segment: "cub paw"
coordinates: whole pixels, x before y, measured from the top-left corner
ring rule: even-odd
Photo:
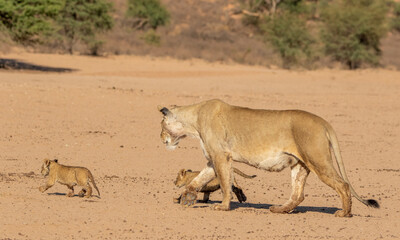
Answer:
[[[191,191],[185,190],[182,194],[180,204],[182,205],[189,206],[194,205],[195,202],[197,198],[197,193],[195,191]]]
[[[85,196],[86,191],[82,190],[78,193],[78,196],[82,198],[83,197]]]

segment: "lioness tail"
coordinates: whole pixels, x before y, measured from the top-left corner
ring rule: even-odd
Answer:
[[[364,204],[369,207],[377,208],[381,208],[380,207],[379,203],[375,200],[374,199],[370,199],[366,200],[361,198],[355,191],[349,181],[346,173],[344,165],[339,148],[337,137],[333,129],[329,124],[326,129],[327,131],[327,136],[330,142],[330,144],[333,150],[339,170],[339,172],[345,182],[348,183],[351,192],[354,197],[358,200]]]

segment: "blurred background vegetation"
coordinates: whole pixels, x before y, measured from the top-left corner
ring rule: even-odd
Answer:
[[[400,69],[400,2],[396,0],[221,0],[217,1],[207,0],[192,1],[174,0],[0,0],[0,50],[4,50],[13,45],[26,47],[33,51],[96,55],[119,54],[128,54],[177,57],[185,59],[194,58],[201,58],[211,61],[235,62],[289,68],[304,68],[339,67],[351,69],[388,66]]]

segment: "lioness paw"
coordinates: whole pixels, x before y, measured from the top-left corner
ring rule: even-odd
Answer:
[[[352,214],[350,213],[345,213],[343,210],[339,210],[335,212],[335,217],[352,217]]]
[[[284,206],[272,206],[268,209],[273,213],[288,213],[292,211],[292,209],[290,209]]]
[[[43,193],[45,190],[46,189],[42,186],[40,186],[39,189],[39,191]]]
[[[230,209],[230,207],[222,204],[216,204],[212,206],[213,211],[214,210],[225,211],[229,211]]]
[[[182,204],[180,205],[184,205],[189,206],[194,205],[195,202],[197,198],[197,193],[193,191],[188,191],[186,190],[182,195],[180,203]]]

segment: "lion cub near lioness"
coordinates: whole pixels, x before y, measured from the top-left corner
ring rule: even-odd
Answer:
[[[100,193],[96,185],[92,174],[87,168],[83,167],[77,167],[67,166],[59,164],[57,159],[53,160],[45,159],[41,168],[41,173],[45,176],[49,176],[46,184],[39,187],[40,192],[44,192],[51,187],[57,182],[67,186],[70,190],[66,196],[69,197],[74,197],[74,186],[83,186],[82,190],[78,194],[79,197],[83,197],[90,198],[92,194],[92,188],[89,183],[90,181],[96,190],[100,198]]]
[[[178,173],[177,177],[174,183],[178,188],[188,185],[196,177],[199,175],[200,171],[196,171],[181,169]],[[206,203],[208,202],[210,194],[216,190],[220,189],[220,183],[217,177],[216,177],[198,191],[204,193],[203,200],[199,200],[199,202]],[[232,186],[232,190],[235,194],[239,202],[244,202],[248,199],[243,192],[242,188],[237,184],[236,180],[234,180]],[[233,168],[234,172],[242,177],[251,179],[257,176],[255,175],[250,176],[242,172],[238,168]],[[181,199],[181,194],[178,198],[174,198],[174,203],[180,203]]]

